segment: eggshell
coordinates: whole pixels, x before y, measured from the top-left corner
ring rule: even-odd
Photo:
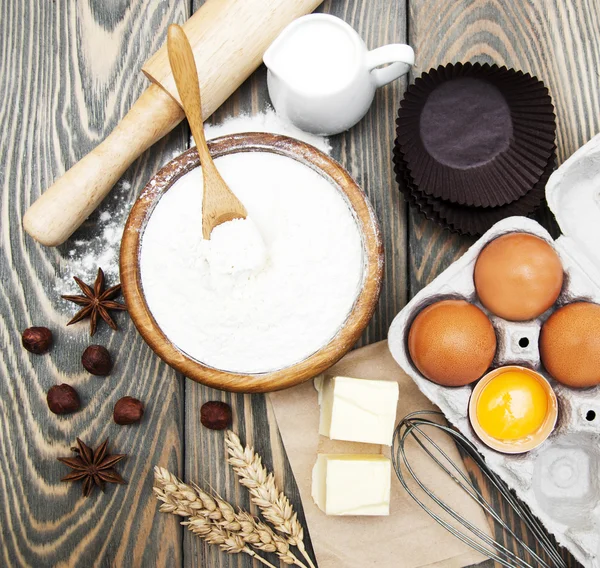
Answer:
[[[561,291],[563,283],[563,268],[560,258],[552,246],[544,240],[532,234],[515,232],[498,237],[489,243],[478,256],[474,271],[474,281],[477,294],[482,304],[495,315],[511,321],[525,321],[538,317],[555,303]]]
[[[558,417],[558,402],[556,394],[549,382],[542,374],[525,367],[511,365],[498,367],[485,375],[473,388],[468,405],[468,417],[473,430],[485,445],[503,454],[524,454],[543,444],[554,430]],[[521,432],[513,430],[513,426]],[[488,414],[485,418],[482,413]]]
[[[572,388],[582,388],[594,386],[600,384],[600,305],[587,302],[576,302],[565,306],[555,311],[542,326],[539,343],[541,359],[544,366],[550,375],[558,381]]]
[[[443,386],[463,386],[479,379],[491,365],[496,351],[496,338],[495,331],[488,317],[480,308],[463,300],[443,300],[425,308],[417,315],[410,328],[408,339],[408,348],[412,361],[421,373],[430,380]]]
[[[484,431],[490,436],[503,441],[513,441],[529,437],[538,431],[545,421],[548,410],[548,398],[543,385],[528,373],[516,371],[507,371],[494,378],[480,392],[476,408],[477,420]]]

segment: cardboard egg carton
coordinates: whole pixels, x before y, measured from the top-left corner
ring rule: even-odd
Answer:
[[[389,333],[389,347],[394,358],[413,379],[424,394],[444,412],[448,420],[475,444],[490,466],[529,506],[552,534],[586,567],[600,568],[600,387],[581,390],[572,389],[555,382],[541,365],[538,344],[541,326],[554,310],[570,302],[582,300],[600,303],[600,134],[579,150],[552,175],[546,188],[548,202],[564,234],[555,241],[538,222],[522,217],[507,218],[493,226],[458,260],[415,296],[393,321]],[[468,405],[473,385],[456,388],[443,387],[426,379],[412,363],[407,346],[408,331],[413,320],[424,307],[439,300],[458,297],[464,298],[481,308],[490,318],[496,331],[498,347],[492,368],[514,364],[533,368],[550,380],[559,400],[559,417],[556,428],[547,441],[529,453],[514,455],[502,454],[488,448],[476,436],[469,423]],[[565,278],[563,289],[555,305],[535,320],[524,322],[509,322],[492,314],[478,301],[473,280],[474,265],[481,250],[493,239],[510,232],[527,232],[542,238],[555,248],[564,266]]]

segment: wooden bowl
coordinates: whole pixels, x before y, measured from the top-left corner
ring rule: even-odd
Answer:
[[[189,378],[214,388],[240,392],[265,392],[287,388],[316,376],[331,366],[353,347],[372,317],[379,298],[384,262],[382,242],[377,219],[366,196],[346,171],[335,161],[312,146],[288,137],[263,133],[249,133],[221,137],[209,142],[210,151],[214,158],[238,152],[270,152],[288,157],[306,165],[327,179],[344,195],[352,210],[361,234],[365,267],[362,284],[351,312],[333,339],[305,360],[279,370],[257,374],[241,374],[223,371],[206,365],[179,350],[165,335],[155,320],[144,298],[140,269],[140,247],[146,225],[161,196],[182,176],[200,165],[196,149],[190,149],[164,166],[148,183],[133,207],[125,226],[120,255],[121,283],[130,316],[143,338],[164,361]]]

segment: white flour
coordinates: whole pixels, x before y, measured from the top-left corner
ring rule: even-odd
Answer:
[[[121,180],[113,190],[98,218],[94,237],[87,239],[76,239],[68,241],[69,249],[65,259],[66,263],[61,269],[61,278],[54,287],[59,294],[82,293],[73,280],[74,275],[89,284],[93,283],[96,277],[98,268],[101,267],[105,273],[107,286],[111,286],[119,282],[119,250],[124,226],[131,206],[129,202],[128,195],[131,185],[129,181]],[[67,311],[72,308],[65,304]]]
[[[206,138],[209,139],[231,134],[246,132],[266,132],[284,135],[301,140],[310,144],[327,154],[331,153],[331,147],[327,138],[302,131],[284,118],[281,118],[273,109],[269,108],[264,112],[254,115],[243,115],[227,119],[223,123],[216,125],[207,125],[206,130]]]
[[[206,240],[202,243],[205,249],[204,254],[208,262],[212,277],[217,279],[223,276],[227,276],[239,278],[242,272],[246,278],[262,270],[267,262],[268,253],[258,228],[249,217],[245,219],[237,219],[221,224],[213,229],[210,240]]]
[[[328,342],[337,332],[350,312],[362,281],[363,259],[361,238],[354,218],[344,199],[330,183],[311,169],[291,159],[268,153],[240,153],[217,158],[216,164],[227,184],[243,203],[259,231],[268,253],[264,267],[260,271],[211,270],[201,228],[202,175],[199,167],[176,182],[162,198],[154,211],[143,236],[141,258],[142,285],[149,308],[163,331],[180,349],[207,365],[234,372],[255,373],[283,368],[306,358]],[[249,256],[256,247],[240,241]],[[236,232],[230,227],[225,233],[231,236]],[[225,239],[222,244],[229,246],[232,241]]]
[[[99,266],[106,273],[107,285],[117,284],[119,277],[119,249],[124,226],[135,196],[127,196],[132,184],[125,180],[119,183],[103,205],[98,220],[98,230],[92,239],[79,239],[68,241],[71,245],[60,270],[61,278],[55,287],[58,294],[81,293],[73,280],[73,276],[77,276],[87,283],[93,283]],[[271,108],[264,112],[253,115],[244,115],[230,118],[217,125],[206,125],[206,139],[216,138],[224,135],[245,132],[266,132],[285,135],[302,140],[329,154],[331,148],[326,138],[305,133],[278,116]],[[181,153],[177,152],[171,158],[175,157]]]

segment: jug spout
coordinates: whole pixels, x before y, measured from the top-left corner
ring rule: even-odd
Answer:
[[[269,46],[269,47],[263,56],[263,62],[268,70],[272,73],[277,74],[275,60],[274,50],[275,42]]]
[[[283,50],[289,34],[289,30],[290,26],[286,27],[268,48],[263,55],[263,61],[269,72],[280,78],[283,72],[280,68],[285,63],[280,55]]]

